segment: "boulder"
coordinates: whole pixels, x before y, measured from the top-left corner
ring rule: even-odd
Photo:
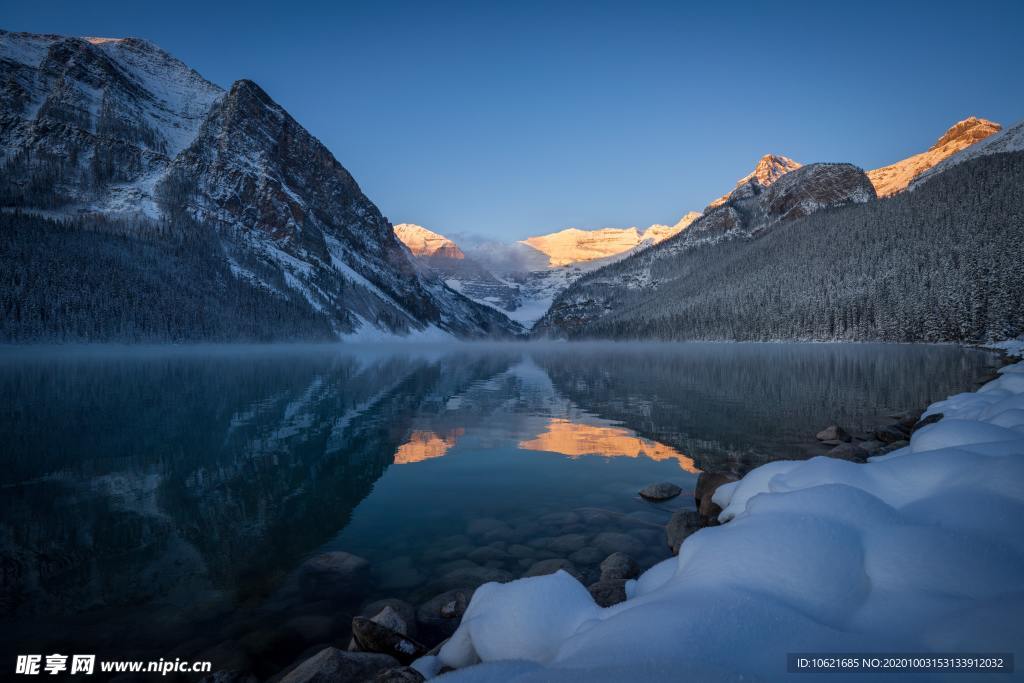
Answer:
[[[388,669],[381,672],[373,679],[373,683],[422,683],[427,679],[417,670],[409,666],[404,666]]]
[[[564,570],[578,580],[582,581],[582,575],[570,561],[565,559],[549,559],[539,561],[533,564],[523,575],[524,578],[540,576],[552,574],[559,570]]]
[[[600,567],[600,581],[613,581],[630,579],[638,577],[639,571],[639,567],[632,557],[622,552],[615,552],[610,555],[601,562]]]
[[[674,513],[666,525],[666,538],[668,546],[673,555],[677,555],[683,542],[687,537],[701,528],[702,521],[700,512],[691,510],[679,510]]]
[[[842,443],[829,450],[826,454],[829,457],[856,462],[865,462],[870,453],[859,445],[851,443]]]
[[[669,482],[661,482],[648,485],[639,492],[640,496],[648,500],[655,501],[661,501],[668,500],[677,496],[681,493],[682,489],[678,486]]]
[[[709,526],[718,524],[718,516],[721,512],[721,508],[711,500],[713,495],[721,485],[737,481],[740,477],[730,472],[702,472],[698,477],[695,489],[695,501],[699,513],[702,526]]]
[[[398,629],[402,634],[415,638],[417,637],[416,628],[416,610],[414,606],[403,600],[392,598],[388,598],[368,603],[360,612],[360,616],[368,617],[375,620],[387,607],[391,612],[396,615],[402,624],[402,628]]]
[[[906,440],[908,434],[897,426],[894,425],[881,428],[874,432],[874,439],[887,444],[893,443],[897,441]]]
[[[943,417],[943,413],[934,413],[921,419],[913,425],[912,430],[915,432],[923,427],[933,424],[941,420]]]
[[[363,652],[380,653],[394,657],[400,664],[407,665],[427,652],[427,648],[417,641],[375,621],[362,617],[354,617],[352,623],[352,635]]]
[[[831,425],[816,434],[816,438],[820,441],[850,442],[852,438],[850,434],[844,429],[837,425]]]
[[[364,681],[373,679],[379,672],[398,666],[399,662],[394,658],[385,654],[361,652],[345,652],[335,647],[327,647],[301,663],[280,679],[279,683],[336,683],[340,681]]]
[[[428,643],[441,641],[451,636],[456,630],[471,599],[475,589],[470,587],[464,587],[447,591],[438,595],[419,606],[416,612],[417,623],[422,639]]]
[[[588,590],[598,605],[602,607],[608,607],[626,601],[625,584],[625,580],[602,580],[588,586]]]

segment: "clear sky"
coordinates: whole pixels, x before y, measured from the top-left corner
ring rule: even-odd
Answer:
[[[0,24],[5,29],[78,35],[139,36],[155,42],[222,86],[244,77],[256,81],[332,150],[392,222],[415,222],[447,234],[473,233],[501,240],[567,228],[671,223],[726,191],[766,152],[785,154],[801,162],[846,160],[870,169],[928,148],[950,124],[973,113],[1005,124],[1024,119],[1024,2],[759,2],[470,2],[193,2],[45,1],[4,3]]]

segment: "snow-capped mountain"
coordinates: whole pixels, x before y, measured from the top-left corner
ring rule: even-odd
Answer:
[[[446,237],[415,224],[402,223],[394,226],[394,230],[400,241],[407,246],[414,256],[421,258],[442,258],[450,260],[463,260],[467,257],[456,244]]]
[[[480,264],[470,258],[450,239],[418,225],[405,223],[395,226],[395,234],[410,251],[416,261],[429,271],[442,279],[448,287],[477,302],[499,309],[514,318],[513,313],[521,306],[521,295],[518,287],[496,276]]]
[[[559,267],[581,262],[592,261],[622,255],[642,245],[650,246],[661,242],[677,234],[688,226],[702,214],[690,211],[672,226],[659,224],[652,225],[642,231],[636,227],[589,229],[570,228],[556,232],[528,238],[520,242],[548,256],[550,267]]]
[[[0,32],[0,60],[5,78],[0,85],[0,203],[9,221],[24,215],[69,221],[100,242],[114,232],[193,259],[188,250],[205,249],[202,276],[210,281],[204,291],[176,293],[190,312],[217,301],[216,290],[240,291],[249,304],[235,314],[256,318],[282,301],[289,308],[278,335],[288,337],[288,325],[299,319],[322,327],[326,336],[437,334],[469,337],[517,334],[520,327],[490,307],[473,302],[415,267],[386,219],[331,153],[254,83],[241,79],[226,92],[150,42],[137,39],[83,38]],[[173,338],[192,338],[178,311],[148,310],[146,321],[128,326],[150,338],[156,329],[168,329]],[[133,259],[123,258],[118,275],[133,272]],[[88,318],[91,302],[84,301],[75,318]]]
[[[953,124],[930,149],[887,166],[866,172],[880,198],[903,190],[921,175],[955,154],[975,145],[1000,131],[1000,124],[973,116]]]
[[[751,239],[779,224],[799,219],[821,210],[853,203],[862,203],[875,199],[874,189],[862,170],[850,164],[818,164],[807,165],[773,178],[767,188],[754,175],[733,190],[722,204],[711,208],[684,231],[659,245],[639,252],[611,267],[601,269],[575,283],[558,296],[534,329],[537,334],[558,335],[571,334],[619,311],[618,304],[626,292],[643,292],[645,296],[657,298],[658,289],[677,275],[661,265],[681,253],[730,241]]]

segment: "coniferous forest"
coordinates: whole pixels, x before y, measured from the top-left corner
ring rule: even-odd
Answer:
[[[1024,329],[1024,153],[990,155],[958,165],[915,188],[889,198],[819,212],[788,224],[781,224],[752,239],[735,240],[697,247],[650,261],[650,287],[631,290],[617,285],[617,275],[632,272],[647,254],[642,253],[584,277],[551,307],[571,324],[573,307],[601,300],[609,312],[595,321],[544,328],[544,334],[561,333],[571,338],[753,340],[981,341],[1013,337]]]

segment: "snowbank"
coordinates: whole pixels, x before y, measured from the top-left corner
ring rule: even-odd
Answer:
[[[975,393],[956,395],[929,408],[945,418],[915,432],[909,446],[863,465],[825,457],[767,464],[715,493],[726,525],[699,530],[685,541],[678,556],[657,565],[628,586],[628,601],[603,610],[595,605],[581,585],[564,573],[484,586],[475,594],[458,631],[435,658],[421,659],[416,666],[429,675],[444,665],[467,668],[445,675],[444,681],[470,681],[775,680],[785,677],[787,652],[1024,652],[1024,531],[1024,363],[1017,363]],[[950,674],[950,680],[967,680],[971,675]],[[871,674],[871,681],[888,680],[885,674]]]

